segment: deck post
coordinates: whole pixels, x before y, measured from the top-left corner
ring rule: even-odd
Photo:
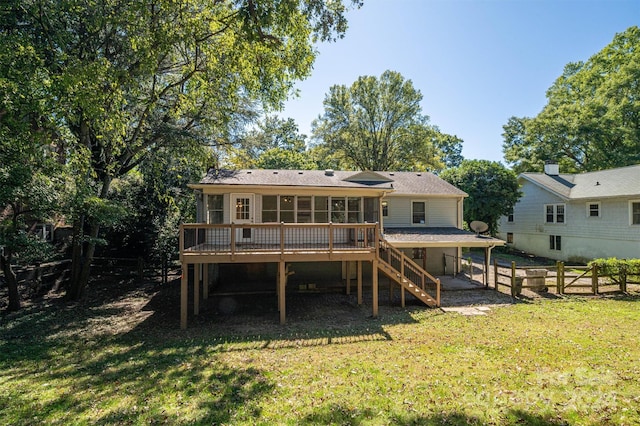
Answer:
[[[372,262],[372,316],[377,319],[378,313],[378,273],[379,275],[378,266],[378,261],[376,257]]]
[[[183,260],[182,265],[181,288],[181,300],[180,315],[181,319],[180,326],[181,329],[187,329],[188,305],[188,265]]]
[[[193,264],[194,272],[194,280],[193,278],[194,284],[194,315],[199,315],[200,290],[200,268],[201,264]]]
[[[362,267],[362,261],[357,261],[357,300],[358,305],[362,305],[363,300],[362,289],[362,272],[363,274]]]
[[[203,263],[203,272],[202,276],[203,286],[203,297],[206,301],[207,300],[209,296],[209,264],[205,263],[204,265]]]
[[[278,304],[280,316],[280,324],[285,324],[286,320],[286,281],[287,277],[286,272],[286,266],[284,261],[279,261],[278,284]]]
[[[346,277],[346,294],[350,296],[351,286],[351,262],[349,261],[345,261]]]

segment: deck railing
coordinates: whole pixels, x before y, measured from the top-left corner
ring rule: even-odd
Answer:
[[[279,223],[277,224],[183,224],[180,228],[180,254],[194,253],[203,254],[209,253],[214,254],[218,253],[231,254],[270,252],[310,252],[319,251],[330,252],[356,250],[376,251],[376,237],[378,233],[378,224],[315,224]]]

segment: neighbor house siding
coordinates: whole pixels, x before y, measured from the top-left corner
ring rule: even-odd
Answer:
[[[500,219],[499,236],[506,239],[507,232],[513,234],[513,247],[537,255],[560,260],[569,260],[584,261],[601,257],[640,258],[640,226],[629,225],[629,198],[614,198],[566,200],[526,180],[521,179],[521,190],[525,194],[515,206],[513,222],[508,222],[506,216]],[[565,224],[545,223],[544,205],[557,203],[565,204]],[[562,237],[562,250],[550,250],[549,235]],[[599,217],[590,217],[588,214],[587,203],[599,203]]]

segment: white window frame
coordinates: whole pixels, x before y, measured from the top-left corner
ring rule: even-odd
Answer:
[[[292,212],[294,221],[289,223],[303,223],[298,221],[298,197],[309,197],[311,200],[311,211],[305,210],[303,212],[310,212],[311,216],[311,222],[303,222],[306,223],[326,223],[324,222],[316,222],[316,211],[319,213],[326,213],[330,221],[334,212],[344,215],[344,220],[338,223],[347,223],[350,213],[357,212],[357,222],[351,223],[363,223],[362,219],[364,212],[364,198],[360,197],[336,196],[337,197],[327,196],[305,195],[278,194],[276,195],[262,195],[262,197],[268,196],[272,196],[276,197],[276,214],[279,224],[282,220],[281,197],[292,197],[294,210],[285,210],[288,212]],[[316,197],[327,197],[327,210],[316,210]],[[344,200],[345,210],[336,211],[332,209],[332,203],[333,199]],[[349,200],[358,199],[359,211],[349,210]],[[265,222],[263,218],[261,223],[275,223],[273,222]],[[264,215],[264,203],[261,208]]]
[[[597,218],[601,217],[601,202],[587,202],[586,205],[586,212],[587,218]],[[597,215],[591,215],[592,211],[591,206],[597,206],[597,212],[596,210]]]
[[[630,226],[640,226],[640,221],[636,223],[634,222],[633,217],[633,205],[636,204],[640,204],[640,200],[629,200],[629,222]]]
[[[552,204],[544,204],[544,224],[567,224],[567,213],[566,204],[562,203],[556,203]],[[553,221],[547,221],[547,211],[548,207],[552,207],[553,211],[552,216],[553,214]],[[558,223],[558,207],[562,205],[563,211],[563,221]]]
[[[224,194],[207,194],[206,199],[206,212],[207,220],[206,218],[208,224],[220,224],[224,223]],[[209,199],[214,197],[220,197],[220,204],[219,208],[210,209],[210,204]],[[213,219],[214,213],[219,213],[220,215],[219,221]]]

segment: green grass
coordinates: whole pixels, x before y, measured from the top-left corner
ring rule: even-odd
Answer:
[[[352,307],[348,322],[294,316],[286,326],[275,325],[277,314],[267,321],[247,315],[246,322],[211,316],[193,321],[186,333],[177,329],[177,317],[153,308],[154,291],[147,295],[131,294],[100,303],[69,307],[56,303],[42,304],[0,319],[0,424],[24,425],[41,424],[374,424],[520,424],[561,425],[640,424],[640,298],[629,296],[614,298],[572,298],[519,303],[491,310],[488,315],[471,317],[420,308],[381,307],[380,319],[367,318],[370,307]]]

